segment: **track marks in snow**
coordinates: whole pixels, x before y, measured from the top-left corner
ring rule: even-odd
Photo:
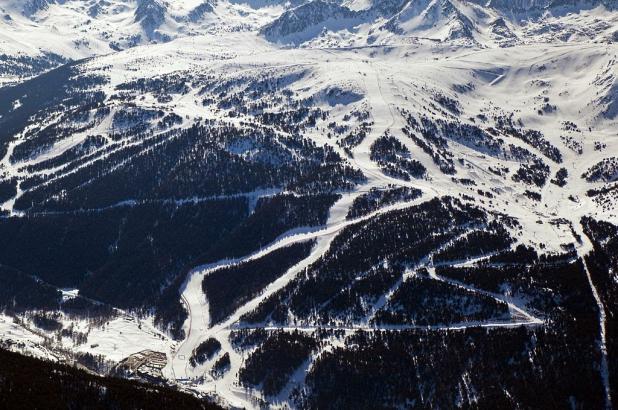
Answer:
[[[573,224],[581,229],[580,237],[583,239],[585,245],[580,248],[584,250],[586,254],[581,254],[582,250],[579,251],[583,264],[587,279],[591,289],[599,314],[599,327],[600,331],[599,340],[600,356],[601,356],[599,369],[605,394],[605,404],[607,409],[612,409],[611,385],[609,375],[609,362],[606,335],[606,313],[604,305],[598,292],[591,275],[586,262],[585,257],[592,249],[592,244],[579,223]]]

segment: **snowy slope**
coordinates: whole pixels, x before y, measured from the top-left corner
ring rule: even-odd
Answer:
[[[573,4],[551,2],[489,3],[455,0],[435,0],[367,2],[352,1],[336,2],[319,0],[304,2],[242,2],[187,0],[170,2],[154,0],[79,1],[71,0],[63,2],[47,1],[24,2],[11,0],[0,5],[0,43],[2,54],[12,57],[34,57],[42,61],[51,55],[69,59],[77,59],[109,53],[143,44],[165,42],[175,38],[213,33],[260,30],[270,41],[283,44],[318,44],[331,46],[399,43],[413,37],[424,37],[436,40],[485,46],[511,45],[515,42],[615,41],[615,3],[598,1]],[[6,67],[2,77],[16,77]]]
[[[336,392],[348,391],[336,383],[356,382],[336,373],[357,371],[360,380],[373,376],[385,406],[404,407],[412,401],[429,408],[479,404],[528,407],[538,391],[586,376],[551,397],[557,404],[612,408],[614,348],[613,264],[601,262],[599,247],[615,244],[610,227],[598,230],[608,237],[600,242],[590,233],[591,219],[618,226],[618,55],[616,2],[415,0],[261,1],[66,0],[0,3],[3,81],[15,84],[0,88],[0,234],[11,238],[0,255],[0,272],[16,292],[0,319],[0,336],[11,349],[74,363],[96,355],[97,371],[171,383],[236,407],[321,407],[331,399],[329,387],[319,384],[326,371]],[[425,375],[407,385],[411,396],[398,396],[397,378],[411,377],[411,367]],[[36,306],[21,305],[22,287],[52,300]],[[431,373],[445,356],[455,376]],[[359,406],[352,393],[342,396],[342,406]],[[213,345],[218,347],[199,362],[199,352]],[[392,370],[399,361],[405,364],[402,374]],[[490,387],[503,383],[507,387],[499,394]],[[211,292],[229,295],[223,302]]]

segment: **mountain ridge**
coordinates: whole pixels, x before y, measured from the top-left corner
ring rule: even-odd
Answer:
[[[76,59],[105,54],[139,45],[166,42],[175,38],[233,31],[259,31],[272,42],[297,46],[351,46],[404,42],[415,37],[431,38],[437,41],[454,41],[465,45],[482,47],[511,46],[517,43],[564,41],[576,36],[592,41],[612,42],[618,35],[611,25],[603,24],[595,16],[615,18],[615,0],[571,2],[538,1],[511,3],[452,0],[434,0],[370,2],[357,7],[355,2],[317,0],[287,4],[276,2],[252,5],[224,1],[212,2],[183,2],[167,3],[156,0],[116,0],[112,2],[79,2],[71,0],[60,3],[44,0],[24,4],[12,1],[0,8],[5,17],[0,22],[0,44],[5,45],[4,77],[18,68],[11,60],[30,58],[43,62],[51,60],[46,55],[56,55],[63,58]],[[27,47],[15,48],[21,38],[26,39]],[[548,24],[552,26],[551,34],[542,29]],[[82,25],[89,29],[79,31]]]

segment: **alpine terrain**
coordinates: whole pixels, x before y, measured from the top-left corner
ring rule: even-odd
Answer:
[[[618,406],[618,0],[0,0],[0,353],[0,407],[34,398],[22,388],[49,383],[49,404],[56,397],[69,408],[83,408],[71,395],[95,395],[101,407],[228,408],[356,409],[435,408],[537,408],[610,409]],[[132,383],[115,391],[133,397],[133,403],[106,396],[124,378]],[[35,376],[16,378],[21,366]],[[82,370],[96,382],[83,384]]]

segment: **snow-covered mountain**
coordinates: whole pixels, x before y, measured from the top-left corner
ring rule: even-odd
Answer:
[[[618,12],[614,1],[389,0],[385,1],[170,0],[5,1],[0,4],[0,217],[0,348],[81,366],[98,373],[169,384],[232,408],[611,408],[617,398],[618,190]]]
[[[3,56],[1,75],[5,82],[39,72],[68,59],[74,60],[113,52],[145,44],[166,42],[176,38],[237,31],[260,32],[272,42],[284,45],[326,46],[330,47],[385,44],[423,38],[484,47],[507,46],[524,43],[585,41],[610,43],[616,41],[616,2],[612,0],[553,1],[547,0],[498,1],[472,0],[389,0],[385,1],[357,0],[264,1],[196,0],[177,1],[151,0],[31,0],[27,2],[7,0],[0,4],[0,44]]]
[[[474,44],[482,46],[503,45],[512,45],[515,39],[519,43],[529,43],[555,41],[568,41],[574,35],[583,35],[588,41],[615,41],[615,2],[512,2],[490,2],[486,5],[481,2],[450,0],[422,0],[410,1],[394,0],[364,3],[364,7],[355,7],[355,3],[341,3],[319,0],[314,0],[285,12],[277,19],[263,28],[262,32],[272,41],[280,43],[338,45],[384,44],[409,38],[429,38],[441,41],[457,41],[463,44]],[[542,32],[542,27],[551,26],[550,33]],[[572,14],[577,14],[577,22],[572,22]]]

